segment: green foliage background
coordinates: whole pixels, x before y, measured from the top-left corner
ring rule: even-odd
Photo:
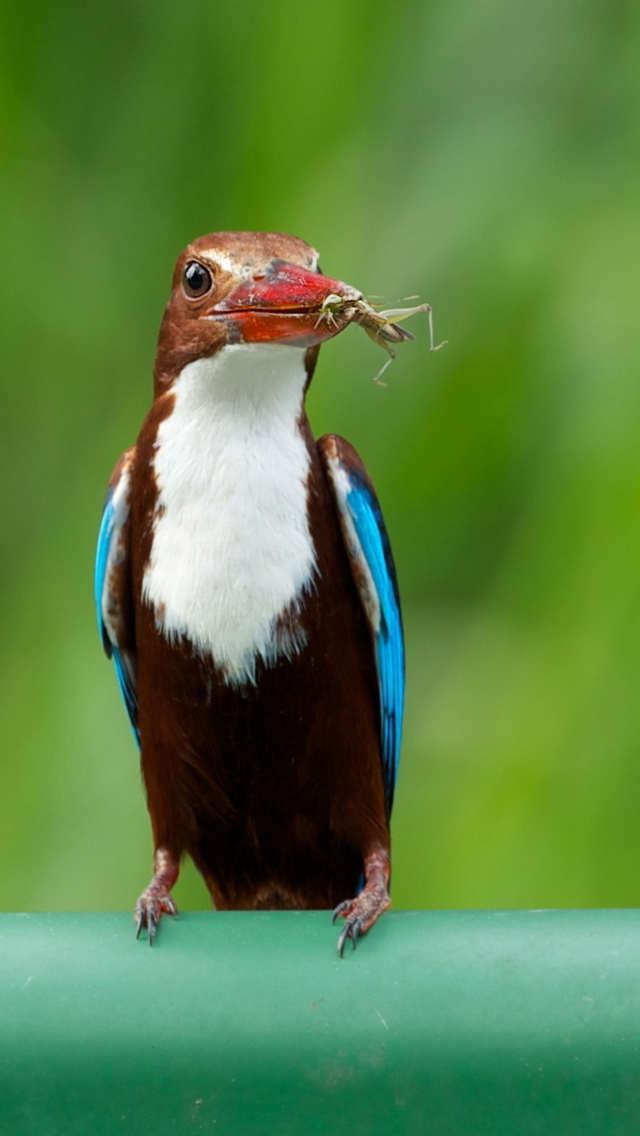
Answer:
[[[379,490],[397,556],[410,652],[406,740],[394,825],[394,895],[397,906],[635,905],[640,897],[640,416],[638,289],[640,218],[640,8],[631,0],[348,0],[223,4],[208,0],[35,0],[0,8],[1,239],[0,308],[2,467],[0,693],[3,738],[0,807],[0,907],[19,908],[129,908],[150,874],[150,839],[134,744],[94,628],[91,561],[106,480],[119,453],[133,441],[149,400],[155,339],[175,256],[191,238],[218,228],[293,231],[321,250],[323,270],[393,302],[415,292],[435,305],[436,333],[450,345],[430,356],[426,327],[413,320],[419,340],[403,347],[383,389],[370,382],[383,357],[355,328],[324,347],[309,404],[315,428],[345,433],[362,452]],[[208,902],[195,872],[187,871],[176,892],[184,907]]]

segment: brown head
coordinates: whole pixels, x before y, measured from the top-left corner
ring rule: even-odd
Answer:
[[[356,301],[362,294],[348,285],[320,274],[317,267],[318,253],[298,238],[280,233],[222,232],[204,236],[191,243],[178,258],[173,275],[172,290],[161,326],[155,368],[156,391],[164,390],[187,364],[199,358],[209,357],[226,344],[274,342],[312,349],[345,328],[347,320],[340,317],[323,319],[323,303],[333,295]],[[311,365],[317,351],[308,350]]]

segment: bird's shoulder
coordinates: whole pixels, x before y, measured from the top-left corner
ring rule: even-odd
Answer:
[[[121,454],[114,467],[108,482],[107,489],[107,497],[115,492],[120,485],[123,479],[131,475],[135,463],[136,451],[136,445],[130,447]]]
[[[322,462],[326,469],[338,464],[348,470],[355,470],[373,488],[370,476],[360,456],[354,446],[345,438],[336,434],[327,434],[320,437],[316,443]]]
[[[335,500],[341,512],[346,505],[347,499],[356,492],[367,502],[381,524],[380,504],[371,477],[361,457],[353,445],[346,439],[336,434],[326,434],[319,438],[316,444],[325,473]]]

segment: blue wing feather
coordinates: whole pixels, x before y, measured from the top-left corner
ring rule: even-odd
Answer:
[[[105,621],[104,608],[105,589],[110,557],[115,543],[119,540],[122,517],[118,518],[116,497],[117,483],[108,490],[97,542],[94,582],[94,590],[98,627],[106,656],[113,659],[117,680],[136,740],[139,745],[138,714],[137,696],[133,674],[132,660],[128,658],[122,646],[113,632],[109,630]]]
[[[112,655],[112,645],[107,633],[102,614],[102,600],[107,568],[108,557],[114,526],[114,518],[113,489],[109,488],[106,499],[99,532],[96,552],[94,582],[94,595],[99,633],[102,641],[105,652],[110,659]]]
[[[403,716],[405,677],[404,643],[400,603],[395,570],[389,540],[374,489],[354,450],[342,439],[330,435],[321,439],[318,446],[329,475],[329,482],[335,495],[347,552],[354,568],[354,575],[372,633],[379,689],[382,761],[387,807],[391,812],[399,763]],[[362,566],[368,570],[370,581],[363,583]]]
[[[391,812],[399,762],[402,730],[405,676],[404,644],[401,614],[396,577],[388,538],[378,503],[371,489],[358,470],[353,468],[345,470],[349,481],[346,503],[377,593],[380,611],[379,624],[374,636],[380,701],[383,770],[388,807]]]

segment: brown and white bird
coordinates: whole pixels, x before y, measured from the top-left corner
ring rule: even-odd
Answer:
[[[178,259],[160,333],[154,376],[154,398],[135,445],[122,456],[111,479],[98,546],[95,587],[99,622],[140,748],[155,850],[155,873],[136,905],[138,933],[145,926],[152,943],[162,912],[177,913],[171,893],[185,853],[196,862],[217,909],[332,908],[345,919],[338,946],[366,931],[389,904],[389,819],[399,754],[404,684],[404,655],[399,601],[389,544],[371,481],[350,443],[332,434],[314,441],[304,405],[320,343],[347,327],[349,305],[363,300],[359,291],[319,273],[317,253],[300,239],[278,233],[214,233],[191,243]]]

